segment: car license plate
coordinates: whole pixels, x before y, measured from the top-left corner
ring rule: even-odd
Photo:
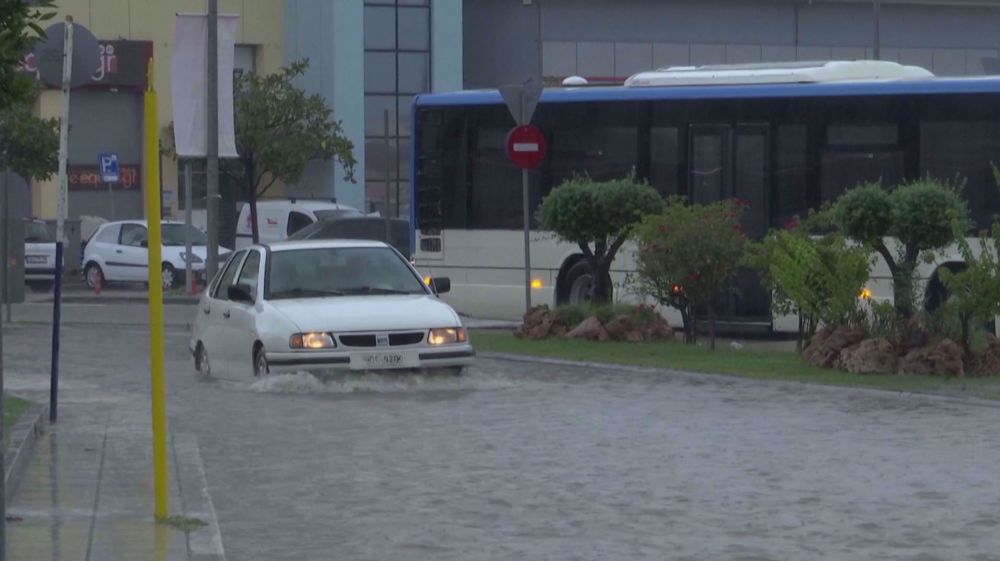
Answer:
[[[352,354],[350,358],[351,362],[351,368],[355,370],[369,370],[411,368],[419,366],[419,362],[416,355],[412,353],[400,352],[379,352],[375,353],[360,353]]]
[[[48,259],[47,256],[41,255],[25,255],[25,262],[29,264],[42,264],[47,263]]]

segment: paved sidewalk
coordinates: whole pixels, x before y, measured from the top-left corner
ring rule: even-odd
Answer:
[[[145,423],[132,405],[101,399],[82,399],[60,406],[60,419],[39,440],[35,455],[13,497],[7,514],[15,519],[8,523],[7,560],[12,561],[60,560],[101,561],[149,560],[162,561],[187,560],[207,561],[224,559],[215,513],[206,491],[206,485],[196,440],[191,435],[175,435],[170,442],[170,513],[203,520],[207,526],[188,532],[154,520],[151,444],[148,418]]]

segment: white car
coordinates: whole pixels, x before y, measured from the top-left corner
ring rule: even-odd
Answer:
[[[45,289],[50,288],[54,281],[56,258],[56,248],[55,237],[44,221],[26,218],[24,235],[25,247],[24,267],[25,273],[25,283],[34,288]]]
[[[319,241],[289,241],[254,246],[235,252],[202,296],[190,342],[196,369],[204,374],[219,375],[263,374],[281,372],[343,370],[447,371],[457,374],[474,360],[475,353],[457,313],[434,293],[450,290],[449,279],[424,279],[396,250],[378,241],[323,240]]]
[[[144,282],[148,280],[147,222],[143,220],[128,220],[105,223],[97,230],[86,245],[83,258],[85,282],[92,288],[100,282]],[[204,270],[207,253],[207,241],[205,233],[192,226],[186,226],[184,222],[164,221],[161,223],[162,245],[161,256],[162,260],[161,277],[164,288],[169,288],[184,282],[187,260],[191,259],[192,272],[200,274]],[[192,244],[191,256],[187,255],[185,235],[188,228]],[[227,249],[220,247],[220,254],[229,253]]]

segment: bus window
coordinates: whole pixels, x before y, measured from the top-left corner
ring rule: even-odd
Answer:
[[[799,124],[787,124],[776,127],[776,152],[774,156],[774,191],[775,197],[772,203],[773,214],[772,227],[781,228],[797,215],[804,217],[808,214],[809,203],[807,186],[809,181],[808,158],[807,126]]]
[[[885,186],[897,185],[904,180],[905,153],[898,146],[898,128],[896,124],[877,123],[873,124],[832,124],[827,127],[827,144],[821,155],[821,174],[820,189],[823,202],[834,200],[848,190],[862,183],[878,182]]]
[[[1000,192],[994,180],[991,161],[1000,165],[1000,123],[979,121],[966,122],[924,122],[920,124],[920,174],[943,180],[956,180],[964,182],[962,193],[967,202],[971,217],[977,228],[989,228],[996,216],[1000,211]]]
[[[663,196],[680,195],[680,174],[682,166],[678,127],[650,127],[650,184]]]

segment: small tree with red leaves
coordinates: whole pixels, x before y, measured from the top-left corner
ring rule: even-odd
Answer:
[[[635,230],[638,243],[637,270],[641,290],[660,303],[678,309],[682,315],[686,342],[695,343],[696,311],[703,306],[708,314],[711,348],[715,349],[715,306],[717,299],[731,289],[731,282],[741,263],[747,239],[741,225],[741,216],[746,202],[730,200],[704,205],[689,205],[683,198],[671,198],[662,213],[647,216]]]

